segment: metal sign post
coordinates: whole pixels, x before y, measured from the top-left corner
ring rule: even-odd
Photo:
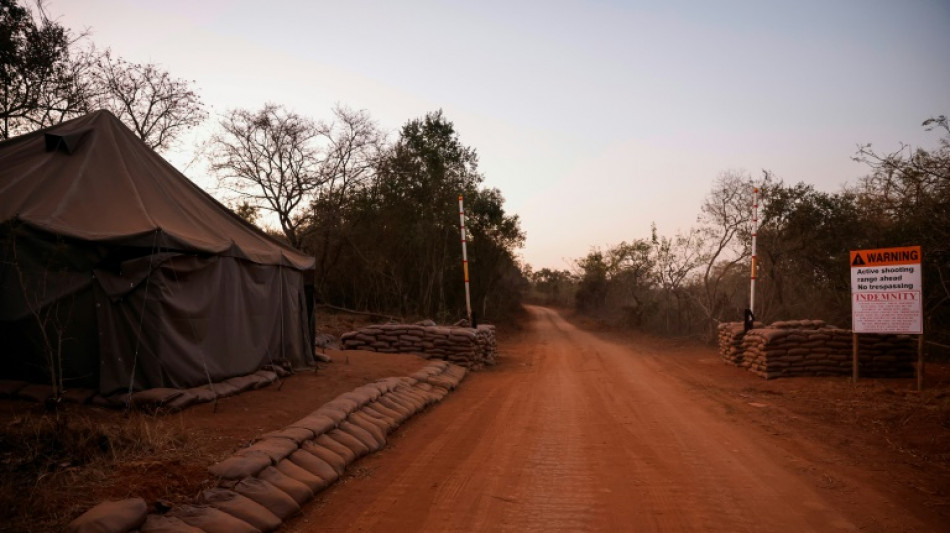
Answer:
[[[461,227],[461,237],[463,264],[466,304],[467,316],[470,326],[473,324],[472,319],[472,314],[470,294],[470,289],[469,272],[467,255],[466,232],[465,219],[463,201],[463,195],[460,194],[458,199],[459,201],[459,211]]]

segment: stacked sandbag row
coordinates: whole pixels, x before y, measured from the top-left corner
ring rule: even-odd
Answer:
[[[211,383],[186,389],[166,388],[155,388],[129,393],[125,392],[104,396],[97,394],[93,389],[69,389],[63,392],[62,401],[82,404],[89,403],[103,407],[122,408],[129,407],[149,411],[174,412],[199,403],[211,402],[216,399],[225,398],[249,390],[260,389],[289,374],[283,367],[270,365],[252,374],[229,378],[217,383]],[[56,394],[52,386],[9,380],[0,380],[0,396],[42,402],[52,399]]]
[[[767,327],[770,329],[797,330],[811,330],[824,329],[829,327],[834,328],[834,326],[828,326],[824,320],[817,320],[803,319],[801,320],[792,320],[778,321],[774,322]]]
[[[890,335],[859,335],[859,371],[861,375],[869,377],[913,377],[915,373],[915,367],[918,351],[918,339],[909,335],[888,334]],[[852,333],[847,329],[848,334]]]
[[[835,328],[814,329],[768,328],[750,330],[744,337],[742,343],[742,364],[752,372],[767,379],[791,376],[814,376],[847,375],[852,372],[852,331]],[[908,377],[913,375],[913,362],[915,358],[915,344],[909,335],[860,335],[859,340],[859,371],[861,375],[872,377]]]
[[[495,339],[495,328],[491,325],[481,325],[476,329],[467,327],[445,326],[430,326],[415,324],[384,324],[370,326],[343,334],[340,339],[341,348],[345,350],[366,350],[387,353],[417,353],[430,357],[437,357],[470,368],[477,368],[487,364],[494,364],[496,346]]]
[[[76,533],[84,531],[125,532],[136,529],[144,533],[185,532],[204,533],[228,532],[245,533],[272,531],[315,495],[338,479],[348,465],[364,455],[378,450],[386,445],[386,435],[405,420],[429,405],[438,402],[465,377],[466,368],[440,361],[431,364],[409,377],[384,379],[343,394],[286,428],[263,435],[257,442],[209,468],[209,472],[217,479],[216,487],[204,491],[197,504],[179,506],[163,515],[149,515],[140,521],[124,519],[121,524],[136,524],[123,529],[66,529]],[[77,519],[76,523],[88,515],[101,516],[96,507]],[[129,503],[127,507],[141,508],[137,503]]]
[[[724,361],[737,366],[742,366],[743,361],[742,342],[745,335],[745,331],[743,323],[739,322],[730,322],[718,324],[718,340],[719,354]]]
[[[476,331],[476,341],[485,364],[491,365],[495,365],[495,355],[497,352],[497,343],[494,325],[479,325]]]

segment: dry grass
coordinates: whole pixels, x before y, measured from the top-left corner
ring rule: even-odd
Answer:
[[[175,477],[148,474],[149,463],[161,464],[163,457],[183,455],[188,449],[188,435],[170,419],[161,419],[138,413],[99,419],[71,412],[48,413],[37,409],[4,417],[0,429],[0,531],[36,532],[60,530],[70,520],[102,499],[142,496],[144,486],[158,482],[158,486],[148,487],[148,495],[157,499],[176,497]],[[122,481],[116,484],[117,474]]]

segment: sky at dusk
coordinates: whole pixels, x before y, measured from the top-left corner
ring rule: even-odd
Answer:
[[[901,144],[935,148],[938,136],[920,126],[923,119],[950,112],[950,3],[945,0],[727,1],[432,2],[338,1],[47,0],[48,13],[75,32],[89,28],[93,43],[133,62],[156,62],[176,77],[190,79],[213,115],[237,107],[257,109],[272,101],[315,119],[329,119],[335,103],[366,110],[392,137],[405,122],[441,108],[454,124],[463,144],[477,149],[486,186],[502,190],[508,212],[518,214],[528,238],[520,257],[535,268],[565,268],[592,248],[649,236],[651,222],[666,236],[694,225],[702,201],[720,172],[737,169],[758,177],[765,168],[789,183],[806,182],[831,192],[867,173],[866,167],[851,160],[859,144],[870,143],[880,151],[895,151]],[[181,168],[192,156],[187,142],[166,156]],[[199,165],[184,172],[201,185],[211,183]]]

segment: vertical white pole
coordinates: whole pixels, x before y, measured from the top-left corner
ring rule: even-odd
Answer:
[[[757,242],[758,218],[757,212],[758,204],[758,195],[759,189],[753,186],[753,222],[752,237],[751,260],[750,287],[750,298],[749,309],[754,314],[756,276],[757,264],[757,252],[756,248]]]
[[[472,325],[472,315],[470,293],[469,271],[467,255],[466,234],[465,217],[463,203],[463,195],[459,194],[459,209],[461,228],[461,237],[465,290],[467,317],[470,325]]]

